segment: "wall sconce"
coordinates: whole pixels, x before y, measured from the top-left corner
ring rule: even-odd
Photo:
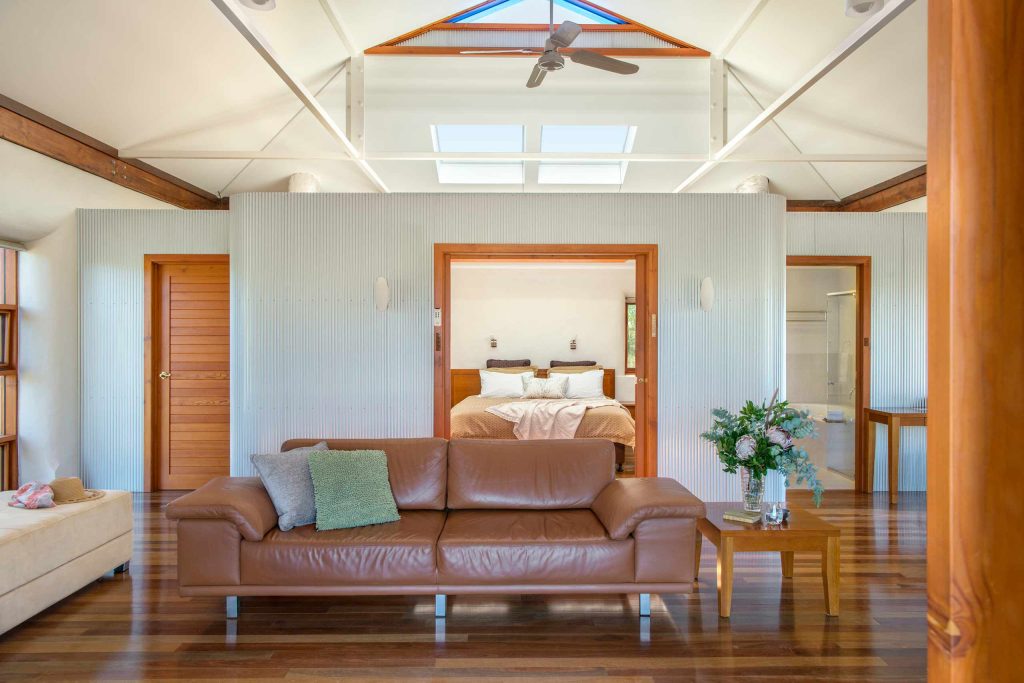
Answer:
[[[497,348],[497,340],[494,336],[490,337],[489,343],[491,348]]]
[[[577,347],[577,342],[575,336],[570,342],[569,346],[570,350],[576,351]]]
[[[712,279],[706,276],[700,283],[699,303],[701,310],[708,312],[712,310],[715,296],[715,291]]]
[[[378,277],[374,284],[373,294],[374,304],[377,310],[382,312],[388,309],[390,301],[390,288],[387,279],[383,277]]]

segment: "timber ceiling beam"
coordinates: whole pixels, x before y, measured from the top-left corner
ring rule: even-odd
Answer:
[[[791,200],[787,201],[787,211],[794,212],[878,212],[926,196],[927,192],[927,166],[920,167],[837,201]]]
[[[140,161],[120,159],[115,149],[0,94],[0,138],[132,190],[184,209],[228,209],[228,201]]]

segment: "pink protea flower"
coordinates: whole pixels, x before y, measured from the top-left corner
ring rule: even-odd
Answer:
[[[778,427],[770,427],[766,432],[766,437],[769,442],[782,448],[785,449],[792,447],[793,443],[792,435],[785,430]]]
[[[753,455],[756,449],[756,441],[751,435],[744,435],[736,442],[736,455],[740,458],[748,458]]]

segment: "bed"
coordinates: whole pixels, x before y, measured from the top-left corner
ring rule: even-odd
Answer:
[[[485,411],[488,407],[507,402],[537,400],[539,399],[485,398],[480,396],[480,378],[478,369],[451,369],[452,404],[450,417],[451,438],[489,439],[515,439],[513,423]],[[625,459],[625,447],[635,447],[635,422],[628,411],[621,404],[614,406],[606,406],[588,409],[576,433],[576,438],[599,438],[611,440],[615,444],[617,464],[622,465]],[[604,369],[603,385],[605,396],[614,397],[615,376],[613,369]],[[538,369],[537,377],[547,377],[547,369]]]

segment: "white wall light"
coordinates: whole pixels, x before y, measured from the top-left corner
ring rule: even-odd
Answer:
[[[382,312],[388,309],[390,301],[390,288],[387,279],[383,277],[378,277],[374,284],[373,299],[374,297],[374,304],[377,310]]]
[[[700,283],[699,303],[701,310],[708,312],[712,310],[714,304],[715,292],[714,285],[711,277],[705,277]]]

